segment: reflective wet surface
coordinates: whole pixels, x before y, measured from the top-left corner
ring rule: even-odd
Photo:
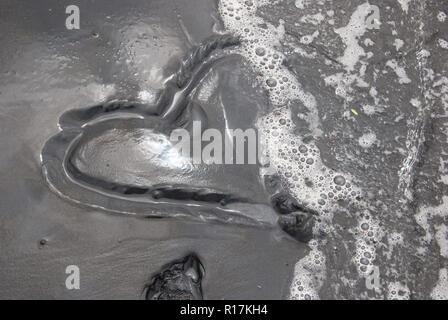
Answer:
[[[145,285],[162,266],[193,251],[199,255],[208,273],[202,284],[205,298],[281,297],[287,294],[293,265],[306,248],[294,241],[286,239],[281,231],[197,222],[182,218],[150,219],[122,216],[65,199],[49,188],[42,172],[41,154],[46,142],[59,132],[59,118],[69,110],[85,108],[116,99],[142,99],[149,104],[163,87],[166,78],[178,69],[178,64],[193,46],[212,36],[217,14],[216,3],[198,0],[193,8],[189,2],[139,1],[132,5],[109,1],[80,4],[81,28],[77,32],[65,29],[65,3],[58,1],[35,4],[2,1],[2,40],[5,44],[1,57],[2,64],[0,129],[2,134],[0,159],[2,176],[1,225],[1,270],[2,298],[111,298],[140,299]],[[65,288],[66,267],[73,264],[79,266],[81,274],[81,289],[70,291]],[[227,83],[244,82],[246,71],[235,67]],[[236,95],[242,104],[245,98],[258,97],[259,93],[240,97],[237,92],[223,97],[223,103]],[[98,163],[98,172],[108,168]],[[236,56],[234,63],[244,63]]]
[[[389,298],[396,299],[448,298],[447,165],[447,9],[445,1],[238,1],[178,0],[174,1],[136,1],[126,5],[119,1],[80,1],[80,30],[65,29],[65,8],[70,1],[3,1],[0,5],[2,51],[0,55],[0,192],[0,281],[2,298],[142,298],[142,290],[167,264],[194,251],[206,272],[202,279],[203,298],[343,299]],[[173,128],[191,129],[193,119],[203,121],[203,129],[255,128],[263,134],[263,143],[275,172],[267,175],[259,165],[203,165],[178,155],[167,137]],[[196,63],[192,73],[182,65],[194,50],[220,33],[238,37],[239,44],[216,50]],[[81,272],[81,290],[65,289],[66,266],[78,265]]]
[[[47,142],[42,152],[42,161],[44,174],[49,184],[66,198],[92,206],[123,213],[162,217],[179,216],[184,212],[190,217],[248,224],[275,225],[276,214],[269,204],[269,195],[265,190],[257,164],[223,163],[223,154],[219,163],[205,163],[206,159],[195,160],[194,156],[185,156],[176,149],[171,137],[174,130],[183,129],[188,136],[188,146],[194,146],[203,131],[210,128],[225,136],[229,130],[255,127],[255,122],[268,108],[268,103],[260,88],[253,88],[249,82],[250,71],[245,68],[239,57],[229,56],[226,48],[239,45],[238,39],[228,35],[210,37],[189,51],[177,72],[172,75],[157,95],[156,102],[151,104],[143,101],[115,100],[91,107],[69,110],[60,117],[59,124],[62,131]],[[234,145],[230,150],[233,157],[238,155]],[[231,70],[230,65],[239,67],[236,72]]]

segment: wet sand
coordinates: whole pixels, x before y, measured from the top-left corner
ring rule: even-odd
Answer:
[[[59,132],[58,119],[65,111],[92,106],[112,98],[141,97],[149,101],[188,50],[219,30],[245,34],[227,13],[232,1],[217,2],[206,0],[157,1],[133,1],[126,5],[121,1],[80,1],[81,30],[66,30],[65,25],[67,1],[3,1],[0,7],[0,37],[3,44],[0,60],[0,246],[0,298],[75,299],[141,299],[145,284],[164,264],[196,251],[206,271],[202,286],[205,299],[286,299],[299,286],[297,282],[311,277],[319,298],[336,299],[397,298],[446,298],[447,240],[446,224],[447,162],[446,116],[447,112],[446,47],[447,23],[441,14],[448,10],[444,1],[369,3],[380,7],[380,29],[356,29],[358,20],[366,18],[364,1],[313,3],[306,1],[282,1],[257,7],[252,4],[238,11],[248,22],[253,33],[278,28],[281,47],[266,45],[267,55],[277,53],[283,57],[278,74],[300,84],[300,89],[314,97],[315,105],[307,103],[301,94],[290,99],[288,88],[278,93],[257,59],[247,54],[254,46],[242,51],[240,74],[255,75],[253,86],[264,87],[272,102],[284,107],[277,97],[285,97],[295,129],[285,136],[306,141],[313,154],[314,164],[344,175],[360,196],[333,199],[325,192],[325,204],[318,204],[321,189],[335,191],[328,185],[307,189],[305,175],[321,175],[311,164],[308,171],[296,171],[302,180],[295,185],[286,171],[280,173],[285,184],[301,203],[307,202],[320,213],[324,221],[317,242],[310,247],[290,238],[279,229],[193,221],[187,218],[153,218],[131,217],[100,210],[63,199],[49,188],[42,173],[41,153],[46,141]],[[81,290],[67,290],[65,268],[69,265],[80,266]],[[376,266],[380,269],[381,289],[377,291],[366,288],[365,276]],[[319,263],[302,260],[317,254]],[[372,235],[363,228],[367,220]]]

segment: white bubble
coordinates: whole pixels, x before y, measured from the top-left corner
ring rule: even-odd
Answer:
[[[359,145],[364,148],[370,148],[376,141],[376,137],[375,133],[370,132],[363,135],[358,139]]]

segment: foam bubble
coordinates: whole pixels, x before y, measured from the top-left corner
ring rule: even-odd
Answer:
[[[393,282],[388,284],[388,288],[387,297],[388,300],[409,300],[410,298],[410,291],[408,287],[404,284],[399,282]]]
[[[293,282],[292,282],[289,299],[294,300],[315,300],[319,299],[318,292],[322,285],[326,277],[326,269],[325,267],[326,259],[323,253],[317,249],[317,242],[309,242],[312,249],[308,255],[303,258],[295,265]]]
[[[223,0],[219,2],[219,11],[224,24],[225,28],[241,38],[242,42],[238,52],[247,59],[254,69],[256,69],[259,75],[258,79],[260,83],[268,92],[271,103],[275,106],[281,106],[290,101],[298,100],[306,106],[309,112],[305,117],[312,132],[316,135],[322,135],[319,126],[319,119],[314,96],[302,89],[302,85],[298,82],[296,78],[283,64],[284,54],[278,49],[281,45],[280,41],[284,38],[285,32],[282,19],[277,28],[256,15],[257,9],[262,6],[271,3],[267,0],[259,1],[251,1],[250,5],[244,2],[233,0]]]
[[[359,145],[364,148],[370,148],[376,141],[376,137],[375,133],[371,132],[363,135],[358,139]]]
[[[371,215],[368,210],[366,210],[359,215],[357,228],[354,233],[355,235],[355,240],[356,252],[353,258],[353,262],[357,267],[358,272],[361,276],[368,277],[374,270],[374,262],[376,258],[376,247],[378,246],[379,240],[383,237],[384,231],[380,226],[380,222],[378,218]]]
[[[431,298],[435,300],[448,300],[448,271],[446,268],[442,268],[439,272],[439,279],[436,285],[433,289],[431,293]]]
[[[392,233],[388,235],[387,239],[388,243],[388,251],[385,250],[385,254],[389,260],[392,256],[394,249],[397,245],[403,245],[404,243],[404,238],[402,233],[396,232],[392,232]]]
[[[411,79],[408,76],[406,72],[404,67],[400,66],[399,65],[397,61],[398,60],[393,59],[386,62],[386,66],[390,67],[395,73],[399,79],[398,82],[401,84],[407,84],[411,83]]]
[[[359,44],[357,40],[363,36],[367,29],[367,25],[365,21],[370,11],[371,5],[367,2],[358,7],[352,15],[349,22],[347,26],[339,28],[333,31],[340,36],[346,47],[345,51],[343,56],[339,58],[340,62],[345,65],[348,71],[353,71],[360,58],[366,54],[364,50]]]
[[[336,172],[326,167],[323,163],[320,156],[320,152],[316,145],[310,142],[305,143],[302,138],[294,134],[294,125],[291,119],[291,113],[289,108],[280,108],[275,111],[260,119],[257,125],[261,131],[264,138],[263,146],[269,156],[270,162],[273,167],[280,176],[285,186],[295,198],[299,200],[302,204],[321,212],[322,218],[328,222],[331,221],[331,209],[335,202],[341,200],[352,200],[360,195],[360,191],[351,185],[346,183],[347,179],[352,178],[348,175]]]
[[[425,235],[421,238],[424,244],[429,244],[433,238],[431,231],[431,220],[438,217],[447,219],[446,218],[448,215],[448,196],[443,196],[442,202],[439,206],[431,207],[422,206],[419,210],[414,217],[418,225],[425,231]],[[439,235],[440,243],[439,245],[443,253],[442,247],[448,246],[447,240],[440,236]],[[442,227],[437,228],[442,231],[445,229]]]
[[[283,66],[284,55],[279,49],[285,32],[282,19],[277,28],[256,15],[257,10],[261,5],[271,4],[269,0],[259,1],[252,1],[251,6],[237,0],[222,0],[219,4],[219,11],[226,29],[239,36],[243,42],[238,52],[245,57],[258,74],[258,80],[268,93],[270,102],[276,109],[258,120],[257,126],[261,134],[263,153],[268,156],[271,167],[280,176],[283,185],[301,204],[319,212],[319,218],[315,226],[315,232],[329,233],[332,229],[333,208],[338,201],[358,201],[361,191],[349,181],[353,180],[349,174],[334,171],[324,165],[321,159],[319,148],[311,141],[306,141],[294,133],[295,126],[292,120],[291,110],[285,105],[292,101],[300,101],[309,111],[306,115],[300,114],[300,118],[306,121],[311,132],[316,138],[322,134],[314,96],[304,90],[294,75]],[[326,276],[325,257],[318,247],[322,242],[310,241],[311,252],[296,264],[290,294],[290,299],[319,299],[318,292]],[[356,76],[347,80],[350,84],[355,81],[362,85],[361,79]],[[363,256],[363,262],[370,261],[368,257]],[[370,251],[370,258],[374,259],[374,252]],[[299,6],[305,5],[305,1],[300,1]],[[344,95],[342,86],[339,93]]]
[[[448,41],[445,40],[441,38],[439,38],[438,41],[439,46],[444,49],[447,49],[448,51]]]
[[[435,226],[436,231],[435,238],[440,249],[440,255],[445,258],[448,258],[448,228],[446,225],[443,224]]]

